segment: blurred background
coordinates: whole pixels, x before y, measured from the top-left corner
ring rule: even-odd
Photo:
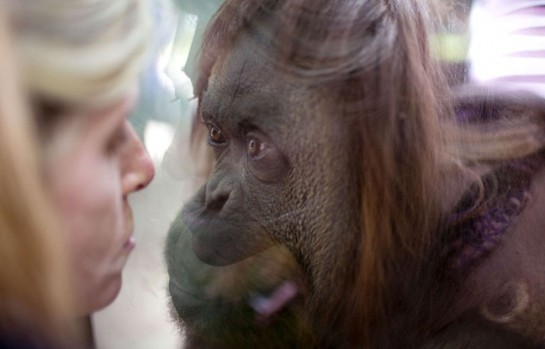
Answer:
[[[134,194],[131,199],[136,223],[135,237],[137,241],[137,247],[132,254],[125,269],[123,287],[120,295],[112,305],[91,317],[96,345],[100,349],[178,349],[183,347],[183,340],[174,322],[170,319],[167,288],[168,278],[162,254],[167,231],[178,210],[195,189],[192,161],[187,148],[192,115],[196,102],[193,98],[191,79],[195,76],[194,66],[203,32],[210,18],[222,0],[149,0],[155,23],[153,51],[141,80],[141,97],[131,119],[156,165],[156,177],[147,190]],[[470,21],[474,29],[491,31],[490,23],[477,16],[470,16],[472,0],[431,0],[437,2],[438,10],[434,15],[441,19],[442,25],[430,39],[434,54],[443,61],[451,85],[462,84],[470,79],[468,56],[470,49]],[[476,58],[480,52],[490,53],[490,47],[480,42],[473,43],[473,53]],[[482,50],[475,50],[475,45]],[[499,71],[505,67],[498,66]]]

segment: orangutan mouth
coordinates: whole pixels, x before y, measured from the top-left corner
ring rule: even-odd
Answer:
[[[256,313],[256,320],[260,326],[266,326],[273,320],[274,316],[289,306],[297,297],[300,293],[300,288],[297,282],[292,280],[288,280],[279,285],[270,295],[266,296],[259,294],[250,298],[249,303]]]

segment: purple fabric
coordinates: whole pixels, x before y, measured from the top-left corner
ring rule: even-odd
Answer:
[[[475,265],[490,253],[501,241],[501,239],[508,229],[515,223],[518,216],[522,213],[530,198],[529,189],[529,182],[521,183],[519,187],[512,187],[505,193],[500,194],[484,204],[484,207],[473,210],[476,212],[465,212],[465,215],[469,217],[457,224],[455,229],[457,237],[450,245],[446,253],[449,255],[449,259],[448,264],[450,268],[461,271],[465,271]],[[455,213],[450,219],[459,219],[461,213]]]
[[[490,174],[483,177],[484,189],[484,198],[480,199],[478,186],[471,188],[448,219],[447,224],[451,227],[447,244],[443,254],[446,258],[449,269],[459,272],[466,272],[476,265],[500,244],[503,236],[516,222],[531,198],[530,189],[532,178],[545,162],[545,151],[520,159],[506,162]],[[480,103],[457,106],[456,117],[459,122],[474,124],[490,121],[501,117],[501,103]]]

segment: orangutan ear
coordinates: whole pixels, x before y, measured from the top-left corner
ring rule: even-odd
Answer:
[[[529,295],[527,282],[520,280],[507,283],[494,298],[487,303],[480,307],[480,314],[486,319],[494,323],[501,325],[508,325],[513,323],[522,314],[528,309],[530,297]]]

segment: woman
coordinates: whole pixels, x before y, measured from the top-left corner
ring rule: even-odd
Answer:
[[[145,54],[148,41],[149,23],[143,1],[134,0],[110,1],[52,1],[40,2],[25,0],[10,3],[23,64],[24,80],[29,91],[42,142],[45,175],[55,207],[60,215],[74,267],[74,284],[77,288],[77,304],[80,314],[88,314],[101,308],[112,302],[121,287],[121,270],[134,244],[132,237],[133,225],[132,213],[127,200],[129,194],[147,186],[154,174],[152,163],[129,123],[127,117],[134,103],[136,82]]]
[[[154,174],[152,162],[127,119],[136,98],[135,86],[146,53],[150,24],[143,1],[135,0],[104,1],[76,0],[61,0],[41,1],[24,0],[7,2],[23,73],[23,88],[28,91],[39,135],[42,160],[41,167],[53,208],[60,218],[61,228],[70,260],[69,274],[75,297],[73,317],[91,314],[112,302],[120,290],[122,269],[135,244],[133,237],[133,219],[127,196],[147,186]]]

